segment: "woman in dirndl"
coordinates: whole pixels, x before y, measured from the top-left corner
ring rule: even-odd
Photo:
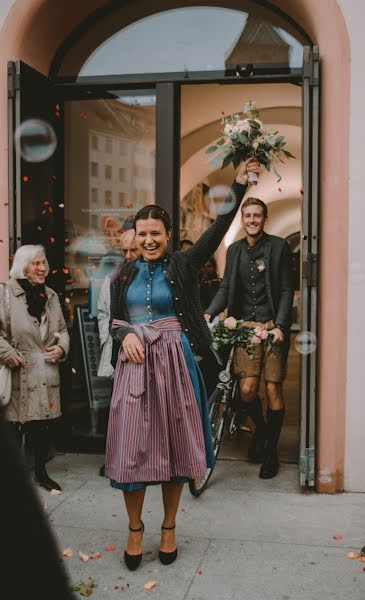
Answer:
[[[113,338],[113,363],[115,374],[107,434],[105,472],[113,487],[122,490],[129,519],[129,534],[123,558],[128,569],[135,570],[141,562],[144,525],[141,519],[146,486],[161,483],[164,512],[159,557],[162,564],[169,565],[176,559],[175,520],[184,483],[203,476],[207,468],[214,466],[214,456],[206,393],[200,370],[195,357],[206,354],[211,343],[211,336],[200,305],[198,274],[203,265],[218,247],[234,218],[246,189],[248,171],[259,173],[259,164],[253,157],[242,163],[219,215],[198,241],[185,252],[167,252],[172,230],[169,215],[163,208],[152,204],[143,208],[135,215],[136,244],[140,251],[140,259],[124,264],[111,284],[111,334]]]

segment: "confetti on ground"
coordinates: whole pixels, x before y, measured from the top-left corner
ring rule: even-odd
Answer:
[[[360,558],[361,554],[358,552],[348,552],[350,553],[346,553],[348,554],[346,555],[348,559],[356,559]]]
[[[102,556],[100,552],[96,552],[90,555],[90,559],[95,560],[101,558],[101,556]]]
[[[52,496],[56,496],[61,495],[62,491],[61,490],[53,489],[52,489],[50,493],[51,493]]]
[[[79,557],[83,562],[87,562],[89,560],[90,556],[88,554],[84,553],[81,551],[78,552]]]
[[[116,546],[112,544],[108,545],[105,548],[105,550],[109,552],[112,551],[116,550]]]
[[[198,573],[200,575],[204,574],[203,573],[202,570],[199,570]]]
[[[150,590],[155,587],[157,582],[155,581],[151,581],[144,584],[144,589],[146,590]]]
[[[72,557],[73,555],[73,553],[71,549],[69,548],[67,548],[62,552],[62,556],[67,557]]]
[[[335,534],[333,537],[334,540],[338,541],[343,539],[343,536],[340,534]]]
[[[78,591],[81,595],[85,596],[89,596],[93,593],[94,583],[94,579],[90,578],[89,578],[87,582],[85,582],[81,580],[75,584],[72,585],[72,589],[75,591]]]

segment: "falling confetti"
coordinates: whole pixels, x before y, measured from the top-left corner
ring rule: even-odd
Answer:
[[[64,203],[60,203],[58,206],[61,208],[64,208]]]
[[[51,493],[52,496],[56,496],[61,495],[62,491],[57,489],[52,489],[50,493]]]
[[[74,368],[70,369],[72,370],[72,373],[76,374],[76,369]]]
[[[50,238],[50,240],[52,244],[55,243],[55,239],[52,235]]]
[[[333,537],[334,540],[339,541],[343,539],[343,536],[340,534],[335,534]]]
[[[62,556],[67,557],[71,557],[73,556],[73,552],[70,548],[66,548],[62,553]]]
[[[23,176],[23,180],[24,182],[28,182],[29,178],[29,176]]]

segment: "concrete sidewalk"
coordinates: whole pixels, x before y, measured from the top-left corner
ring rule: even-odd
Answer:
[[[91,599],[99,600],[121,597],[137,599],[150,597],[156,600],[343,600],[365,600],[365,563],[346,559],[346,552],[360,549],[365,543],[365,494],[318,495],[300,490],[297,481],[296,465],[283,465],[279,476],[269,482],[258,479],[258,467],[243,461],[219,461],[208,488],[200,498],[193,498],[185,485],[177,521],[178,560],[171,566],[162,566],[158,559],[159,532],[162,520],[161,490],[157,485],[147,490],[143,517],[146,529],[143,544],[143,562],[136,572],[130,573],[123,564],[122,556],[128,525],[121,492],[110,487],[108,480],[99,476],[98,472],[103,456],[68,454],[56,456],[49,464],[49,474],[60,482],[64,491],[60,496],[52,496],[44,490],[39,491],[61,551],[70,546],[74,556],[64,559],[71,583],[90,577],[95,579],[95,588]],[[101,552],[101,559],[82,562],[78,556],[78,550],[88,553]],[[143,584],[156,579],[157,586],[149,591],[143,590]],[[105,547],[110,544],[116,545],[116,551],[106,552]],[[337,541],[332,537],[339,533],[343,538]],[[124,590],[114,588],[123,585]]]

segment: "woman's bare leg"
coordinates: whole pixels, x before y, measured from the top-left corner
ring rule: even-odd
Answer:
[[[162,486],[162,490],[164,510],[164,515],[163,526],[169,528],[174,526],[176,521],[176,516],[184,483],[164,483]],[[168,530],[162,529],[161,532],[161,541],[160,550],[167,553],[172,552],[176,549],[175,533],[175,529]]]
[[[141,518],[145,494],[146,488],[129,492],[123,492],[126,507],[129,518],[129,527],[133,529],[139,529],[141,526]],[[127,553],[131,555],[139,555],[142,551],[141,543],[143,531],[138,532],[129,532],[126,548]]]

